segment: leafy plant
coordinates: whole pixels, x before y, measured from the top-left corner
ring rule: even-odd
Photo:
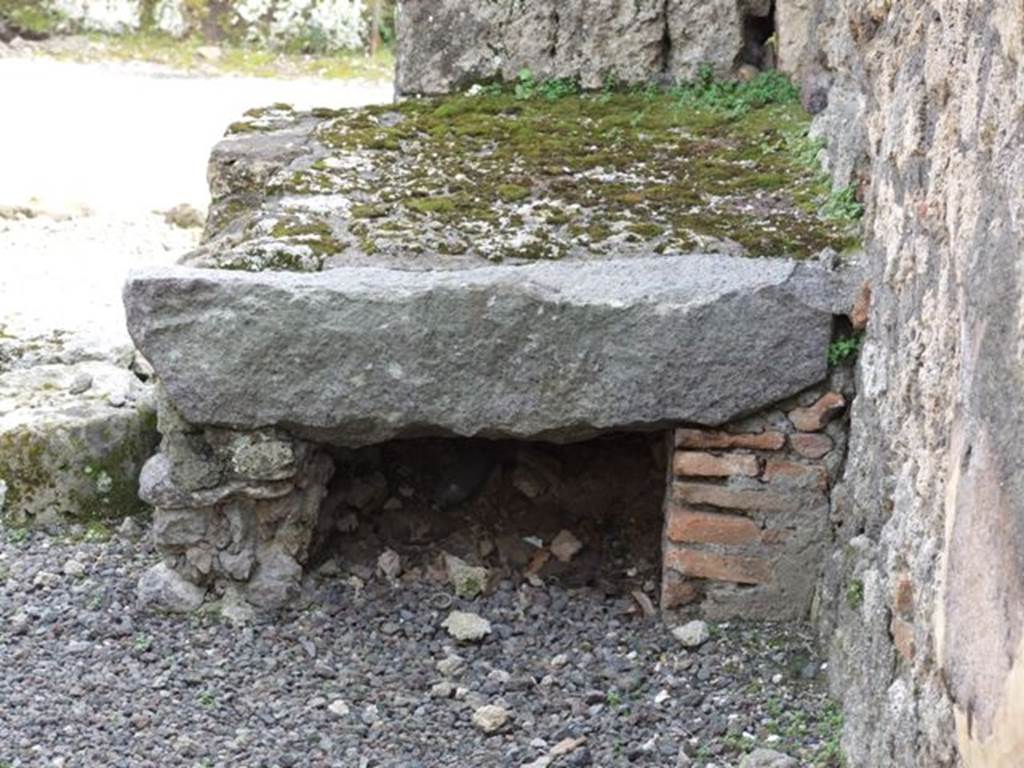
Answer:
[[[854,335],[842,337],[835,340],[829,345],[827,356],[828,362],[830,366],[837,366],[856,355],[862,347],[863,341],[863,334],[854,334]]]
[[[514,89],[514,94],[517,99],[524,100],[540,97],[551,101],[570,96],[577,95],[582,91],[577,80],[570,78],[557,78],[538,82],[530,69],[522,69],[518,74]]]
[[[863,604],[864,596],[864,585],[862,581],[854,580],[848,584],[846,592],[846,599],[849,606],[854,609],[858,608]]]
[[[688,107],[721,111],[735,117],[741,116],[752,110],[775,104],[791,104],[799,98],[799,89],[783,74],[776,71],[762,72],[747,82],[715,80],[713,69],[707,65],[701,65],[695,81],[675,89],[681,104]]]
[[[846,764],[841,748],[841,737],[844,723],[842,711],[836,704],[832,703],[827,708],[821,721],[823,743],[815,755],[815,765],[825,768],[841,768]]]
[[[846,187],[834,189],[820,211],[821,216],[826,219],[835,220],[857,221],[863,217],[865,209],[863,205],[857,200],[855,187],[851,185]]]

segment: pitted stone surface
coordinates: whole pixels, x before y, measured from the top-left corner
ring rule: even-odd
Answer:
[[[665,89],[579,93],[571,85],[562,97],[490,87],[442,99],[411,99],[396,105],[298,112],[283,104],[249,111],[213,150],[208,173],[213,199],[202,245],[183,259],[186,265],[248,271],[320,271],[342,266],[391,266],[402,269],[447,269],[553,260],[591,260],[707,253],[810,259],[828,248],[843,252],[857,242],[856,226],[820,213],[831,192],[825,176],[807,160],[807,116],[795,100],[769,103],[740,113],[685,104],[682,94]]]
[[[374,268],[339,269],[315,275],[164,269],[137,272],[126,285],[125,298],[132,337],[154,366],[176,408],[191,423],[243,429],[278,426],[312,440],[354,446],[425,434],[573,440],[614,429],[655,427],[680,421],[716,425],[802,390],[824,378],[832,321],[821,295],[828,281],[793,278],[818,266],[781,261],[691,256],[587,263],[558,263],[440,272],[407,272]]]
[[[473,83],[493,79],[514,79],[519,71],[527,68],[539,78],[574,78],[595,89],[609,80],[633,84],[693,79],[701,65],[709,65],[720,75],[728,74],[744,54],[743,17],[746,12],[765,15],[768,4],[760,0],[639,0],[629,3],[607,0],[504,0],[493,2],[467,2],[463,0],[400,0],[398,18],[397,90],[405,94],[442,94]]]

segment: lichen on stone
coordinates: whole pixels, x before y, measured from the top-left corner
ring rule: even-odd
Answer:
[[[282,105],[254,111],[233,127],[218,151],[232,167],[224,172],[213,206],[206,244],[186,260],[200,266],[311,271],[367,263],[426,268],[547,259],[585,259],[704,252],[740,253],[755,257],[809,258],[827,247],[843,250],[856,240],[848,222],[819,215],[831,192],[809,149],[809,119],[797,103],[770,104],[740,112],[705,107],[679,91],[653,89],[570,94],[559,98],[524,98],[509,90],[485,88],[466,94],[355,109],[296,112]]]

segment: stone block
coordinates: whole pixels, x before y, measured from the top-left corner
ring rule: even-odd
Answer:
[[[130,331],[184,418],[194,424],[217,424],[240,430],[277,424],[310,441],[359,446],[414,434],[467,435],[524,439],[577,440],[618,428],[656,427],[681,422],[718,424],[802,390],[824,377],[831,317],[793,276],[802,267],[791,262],[696,255],[420,272],[352,266],[315,274],[257,273],[187,269],[153,269],[135,273],[124,288]],[[756,438],[736,438],[731,444],[775,445],[783,438],[770,434]],[[215,312],[218,323],[205,322]]]

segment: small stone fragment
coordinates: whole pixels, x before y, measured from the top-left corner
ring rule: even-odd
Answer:
[[[340,718],[347,717],[350,713],[350,707],[342,700],[338,699],[329,704],[327,708],[331,713]]]
[[[122,522],[118,528],[118,536],[124,540],[131,541],[138,539],[143,533],[142,528],[134,518],[130,517],[126,517]]]
[[[492,629],[489,621],[473,613],[461,611],[452,611],[442,624],[450,636],[461,642],[478,642],[491,633]]]
[[[573,752],[584,745],[588,739],[585,736],[577,738],[567,737],[559,742],[551,748],[549,754],[553,759]]]
[[[85,572],[85,568],[83,564],[77,560],[73,559],[69,559],[63,566],[62,570],[65,575],[76,578],[84,576]]]
[[[563,529],[555,538],[551,543],[550,548],[553,555],[560,561],[567,564],[577,554],[583,549],[583,543],[569,530]]]
[[[650,597],[641,590],[638,589],[631,592],[632,596],[639,606],[645,617],[653,617],[657,612]]]
[[[429,692],[429,696],[432,698],[447,699],[452,697],[454,693],[454,687],[449,681],[441,681],[432,686]]]
[[[70,385],[68,390],[71,395],[77,395],[82,394],[90,389],[93,384],[93,377],[89,374],[84,372],[75,376]]]
[[[9,626],[11,633],[15,636],[23,635],[28,632],[29,622],[27,615],[23,612],[19,611],[11,617]]]
[[[489,577],[488,569],[481,566],[472,566],[461,559],[445,552],[444,558],[448,579],[458,596],[465,599],[471,599],[481,594],[486,587]]]
[[[706,622],[699,620],[694,620],[672,630],[672,634],[680,643],[684,647],[689,649],[696,648],[704,644],[710,637],[710,631]]]
[[[138,603],[140,608],[157,608],[175,612],[185,613],[194,611],[202,605],[205,594],[204,589],[187,581],[164,563],[160,563],[144,573],[140,579],[138,587]]]
[[[830,452],[834,446],[832,438],[825,434],[811,433],[797,433],[789,436],[790,444],[794,451],[804,458],[813,459],[821,459]]]
[[[465,666],[465,660],[461,657],[455,654],[451,654],[437,662],[436,667],[441,674],[447,677],[454,676],[463,670]]]
[[[472,722],[479,729],[485,733],[490,734],[495,733],[500,730],[508,723],[510,716],[510,712],[503,707],[496,705],[485,705],[475,710],[472,716]]]
[[[390,581],[396,580],[401,574],[402,569],[400,556],[394,551],[390,549],[386,549],[378,558],[377,565],[378,572]]]
[[[835,392],[828,392],[810,406],[793,409],[788,415],[790,420],[796,428],[802,432],[816,432],[822,430],[826,425],[843,412],[846,406],[845,398],[839,393]]]

